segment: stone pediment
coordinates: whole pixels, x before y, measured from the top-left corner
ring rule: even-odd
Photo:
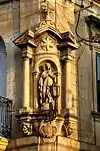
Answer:
[[[44,32],[48,32],[47,33],[52,35],[53,36],[57,39],[61,40],[62,38],[60,33],[59,32],[59,31],[52,27],[46,26],[41,28],[40,28],[36,31],[34,35],[35,37],[35,38],[39,36],[40,34],[41,36]]]
[[[64,42],[68,41],[66,42],[72,42],[70,43],[76,44],[76,40],[74,36],[71,32],[67,31],[68,32],[65,32],[61,34],[62,40]]]
[[[43,33],[48,33],[48,35],[50,34],[52,36],[58,41],[58,49],[62,48],[63,47],[70,47],[74,50],[78,48],[78,43],[77,43],[75,38],[73,34],[72,33],[68,31],[63,33],[60,33],[56,28],[48,26],[42,26],[38,28],[39,29],[34,32],[33,31],[29,29],[27,30],[18,37],[13,41],[15,45],[21,48],[26,46],[29,45],[33,47],[36,47],[36,44],[34,43],[34,39],[38,38],[41,35],[43,35]]]
[[[36,47],[35,43],[34,42],[34,33],[30,30],[29,29],[27,30],[14,40],[13,43],[17,46],[21,48],[27,45],[29,45],[35,47]]]
[[[71,50],[74,50],[78,48],[78,43],[77,43],[75,38],[73,34],[72,33],[68,31],[69,32],[65,32],[61,34],[61,40],[59,44],[58,45],[58,49],[62,49],[62,46],[64,48],[65,47],[69,48],[70,46]]]

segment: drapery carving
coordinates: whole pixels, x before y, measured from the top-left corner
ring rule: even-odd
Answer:
[[[41,66],[40,67],[40,73],[41,71],[38,83],[38,90],[39,94],[38,92],[39,97],[38,102],[39,107],[41,107],[43,109],[47,110],[51,107],[53,110],[54,108],[55,103],[54,96],[54,92],[55,94],[53,87],[53,86],[55,83],[56,78],[53,72],[52,73],[51,64],[47,62],[43,65]]]

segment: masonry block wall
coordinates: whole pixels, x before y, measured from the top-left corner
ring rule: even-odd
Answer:
[[[22,105],[22,98],[23,94],[22,90],[23,72],[23,61],[21,55],[21,50],[13,44],[13,40],[22,33],[28,29],[36,30],[39,24],[44,18],[44,14],[41,8],[42,4],[41,5],[42,1],[30,0],[12,0],[14,1],[7,0],[0,2],[0,35],[3,39],[5,43],[7,55],[7,78],[6,93],[6,97],[12,99],[13,103],[13,108],[12,115],[13,113],[12,128],[12,138],[17,138],[21,135],[19,131],[19,125],[15,116],[16,112]],[[91,50],[91,44],[83,41],[79,42],[79,47],[77,52],[72,52],[72,54],[75,59],[71,62],[72,66],[71,70],[72,78],[72,95],[73,99],[72,108],[73,112],[78,116],[77,133],[77,143],[79,140],[80,144],[76,150],[83,150],[81,149],[93,151],[96,150],[100,150],[94,146],[99,144],[100,137],[99,133],[99,129],[100,123],[97,121],[94,122],[94,118],[92,116],[92,111],[96,111],[97,106],[96,99],[96,86],[95,81],[96,83],[95,55],[94,50],[99,52],[100,46],[95,44]],[[74,14],[74,10],[80,9],[80,0],[71,0],[73,1],[67,0],[48,0],[49,7],[52,11],[50,18],[54,21],[60,33],[68,31],[75,33],[75,28],[77,21],[78,17],[78,13]],[[94,6],[81,12],[80,20],[78,28],[78,32],[82,37],[89,38],[89,27],[85,21],[86,17],[92,14],[98,17],[100,9],[98,5],[94,5]],[[85,1],[84,4],[86,6],[90,4],[89,1]],[[69,139],[74,139],[74,137],[72,138],[69,137]],[[65,140],[66,143],[66,137]]]

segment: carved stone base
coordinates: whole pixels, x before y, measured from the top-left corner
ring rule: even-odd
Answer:
[[[25,136],[33,135],[35,136],[39,136],[43,138],[53,138],[55,136],[62,136],[67,137],[72,135],[76,128],[77,122],[77,117],[75,115],[71,114],[67,111],[66,114],[62,115],[57,115],[56,118],[53,111],[43,111],[39,110],[41,111],[34,113],[36,112],[23,112],[19,114],[16,115],[17,118],[19,122],[21,130],[22,130]]]
[[[41,136],[47,138],[51,138],[56,135],[57,131],[57,127],[52,124],[48,122],[49,123],[45,123],[41,124],[39,131]]]

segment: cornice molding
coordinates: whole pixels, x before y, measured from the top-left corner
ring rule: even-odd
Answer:
[[[41,34],[45,32],[49,33],[53,36],[58,39],[61,39],[61,36],[59,32],[54,28],[49,26],[45,26],[45,27],[40,28],[35,32],[34,36],[35,38],[39,36]]]
[[[96,28],[100,29],[100,18],[93,15],[88,15],[90,16],[86,17],[86,22],[91,25],[92,25]]]
[[[62,51],[62,48],[69,48],[70,46],[71,50],[74,50],[78,48],[78,44],[73,34],[72,33],[68,31],[69,32],[65,32],[61,34],[61,41],[59,45],[58,44],[58,49],[61,49]]]
[[[25,47],[29,45],[29,46],[36,47],[35,43],[34,42],[34,33],[30,30],[29,29],[27,30],[19,36],[14,40],[13,41],[14,44],[20,48]]]

